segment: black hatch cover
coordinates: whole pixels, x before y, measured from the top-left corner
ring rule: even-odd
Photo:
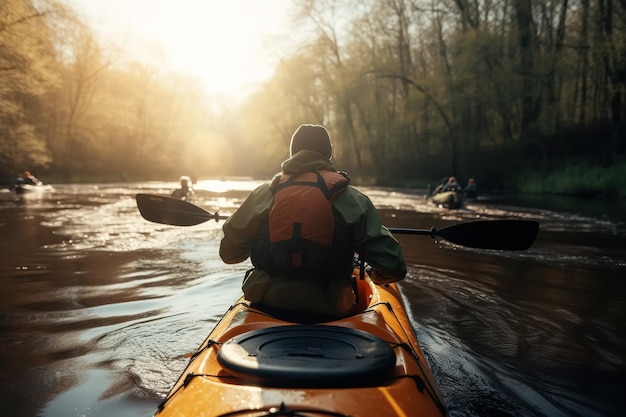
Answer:
[[[226,370],[240,377],[257,381],[265,385],[280,386],[338,386],[371,384],[374,379],[384,378],[395,365],[395,354],[387,342],[376,336],[364,331],[337,326],[315,325],[290,325],[253,330],[234,337],[222,345],[218,352],[218,361]]]

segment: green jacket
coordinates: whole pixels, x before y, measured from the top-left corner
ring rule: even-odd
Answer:
[[[373,279],[378,285],[403,279],[406,274],[406,266],[400,245],[387,229],[381,224],[377,211],[368,197],[354,187],[350,186],[332,202],[335,220],[351,226],[354,232],[354,245],[357,252],[362,254],[366,262],[374,268]],[[250,301],[264,303],[280,308],[314,312],[319,309],[331,314],[343,314],[354,299],[349,282],[333,283],[330,288],[321,280],[310,282],[306,280],[282,279],[282,277],[271,277],[268,272],[256,268],[246,279],[243,286],[244,294]],[[274,202],[269,183],[265,183],[252,191],[240,207],[223,225],[224,236],[220,246],[220,255],[223,261],[230,264],[242,262],[248,258],[263,224],[267,221]],[[323,170],[337,171],[332,162],[315,152],[303,150],[282,163],[282,172],[286,174],[295,174]]]

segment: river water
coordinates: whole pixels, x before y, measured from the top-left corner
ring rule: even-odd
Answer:
[[[195,350],[226,309],[239,296],[243,273],[250,264],[224,265],[217,256],[222,224],[211,222],[191,227],[173,227],[147,222],[137,213],[135,193],[169,194],[177,183],[153,183],[55,185],[55,191],[17,201],[7,190],[0,193],[0,415],[58,417],[151,416]],[[378,208],[384,223],[389,227],[440,228],[459,222],[479,219],[524,218],[541,222],[536,242],[528,251],[512,252],[466,249],[425,236],[398,235],[408,264],[408,275],[401,285],[414,327],[452,416],[623,416],[622,399],[626,384],[626,209],[610,202],[564,198],[536,199],[505,197],[482,197],[461,210],[444,210],[430,204],[422,191],[363,188]],[[244,180],[204,181],[197,184],[195,203],[211,211],[230,214],[258,183]]]

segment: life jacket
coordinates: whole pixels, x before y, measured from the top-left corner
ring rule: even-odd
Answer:
[[[352,231],[349,227],[335,221],[332,207],[334,199],[349,186],[348,174],[331,171],[317,171],[293,175],[285,174],[277,174],[272,181],[270,189],[274,197],[274,203],[270,211],[268,225],[261,231],[259,251],[254,249],[252,259],[254,265],[267,270],[274,274],[286,274],[294,276],[341,277],[349,278],[351,272],[354,252]]]

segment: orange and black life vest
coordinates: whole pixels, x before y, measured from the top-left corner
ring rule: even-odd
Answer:
[[[261,233],[261,248],[252,259],[254,266],[269,270],[273,274],[281,273],[304,276],[320,275],[331,277],[349,275],[352,270],[353,253],[352,233],[348,227],[335,221],[332,208],[333,200],[349,186],[349,179],[346,174],[332,171],[304,172],[296,175],[282,174],[275,176],[270,187],[274,197],[274,205],[270,211],[267,229]]]

